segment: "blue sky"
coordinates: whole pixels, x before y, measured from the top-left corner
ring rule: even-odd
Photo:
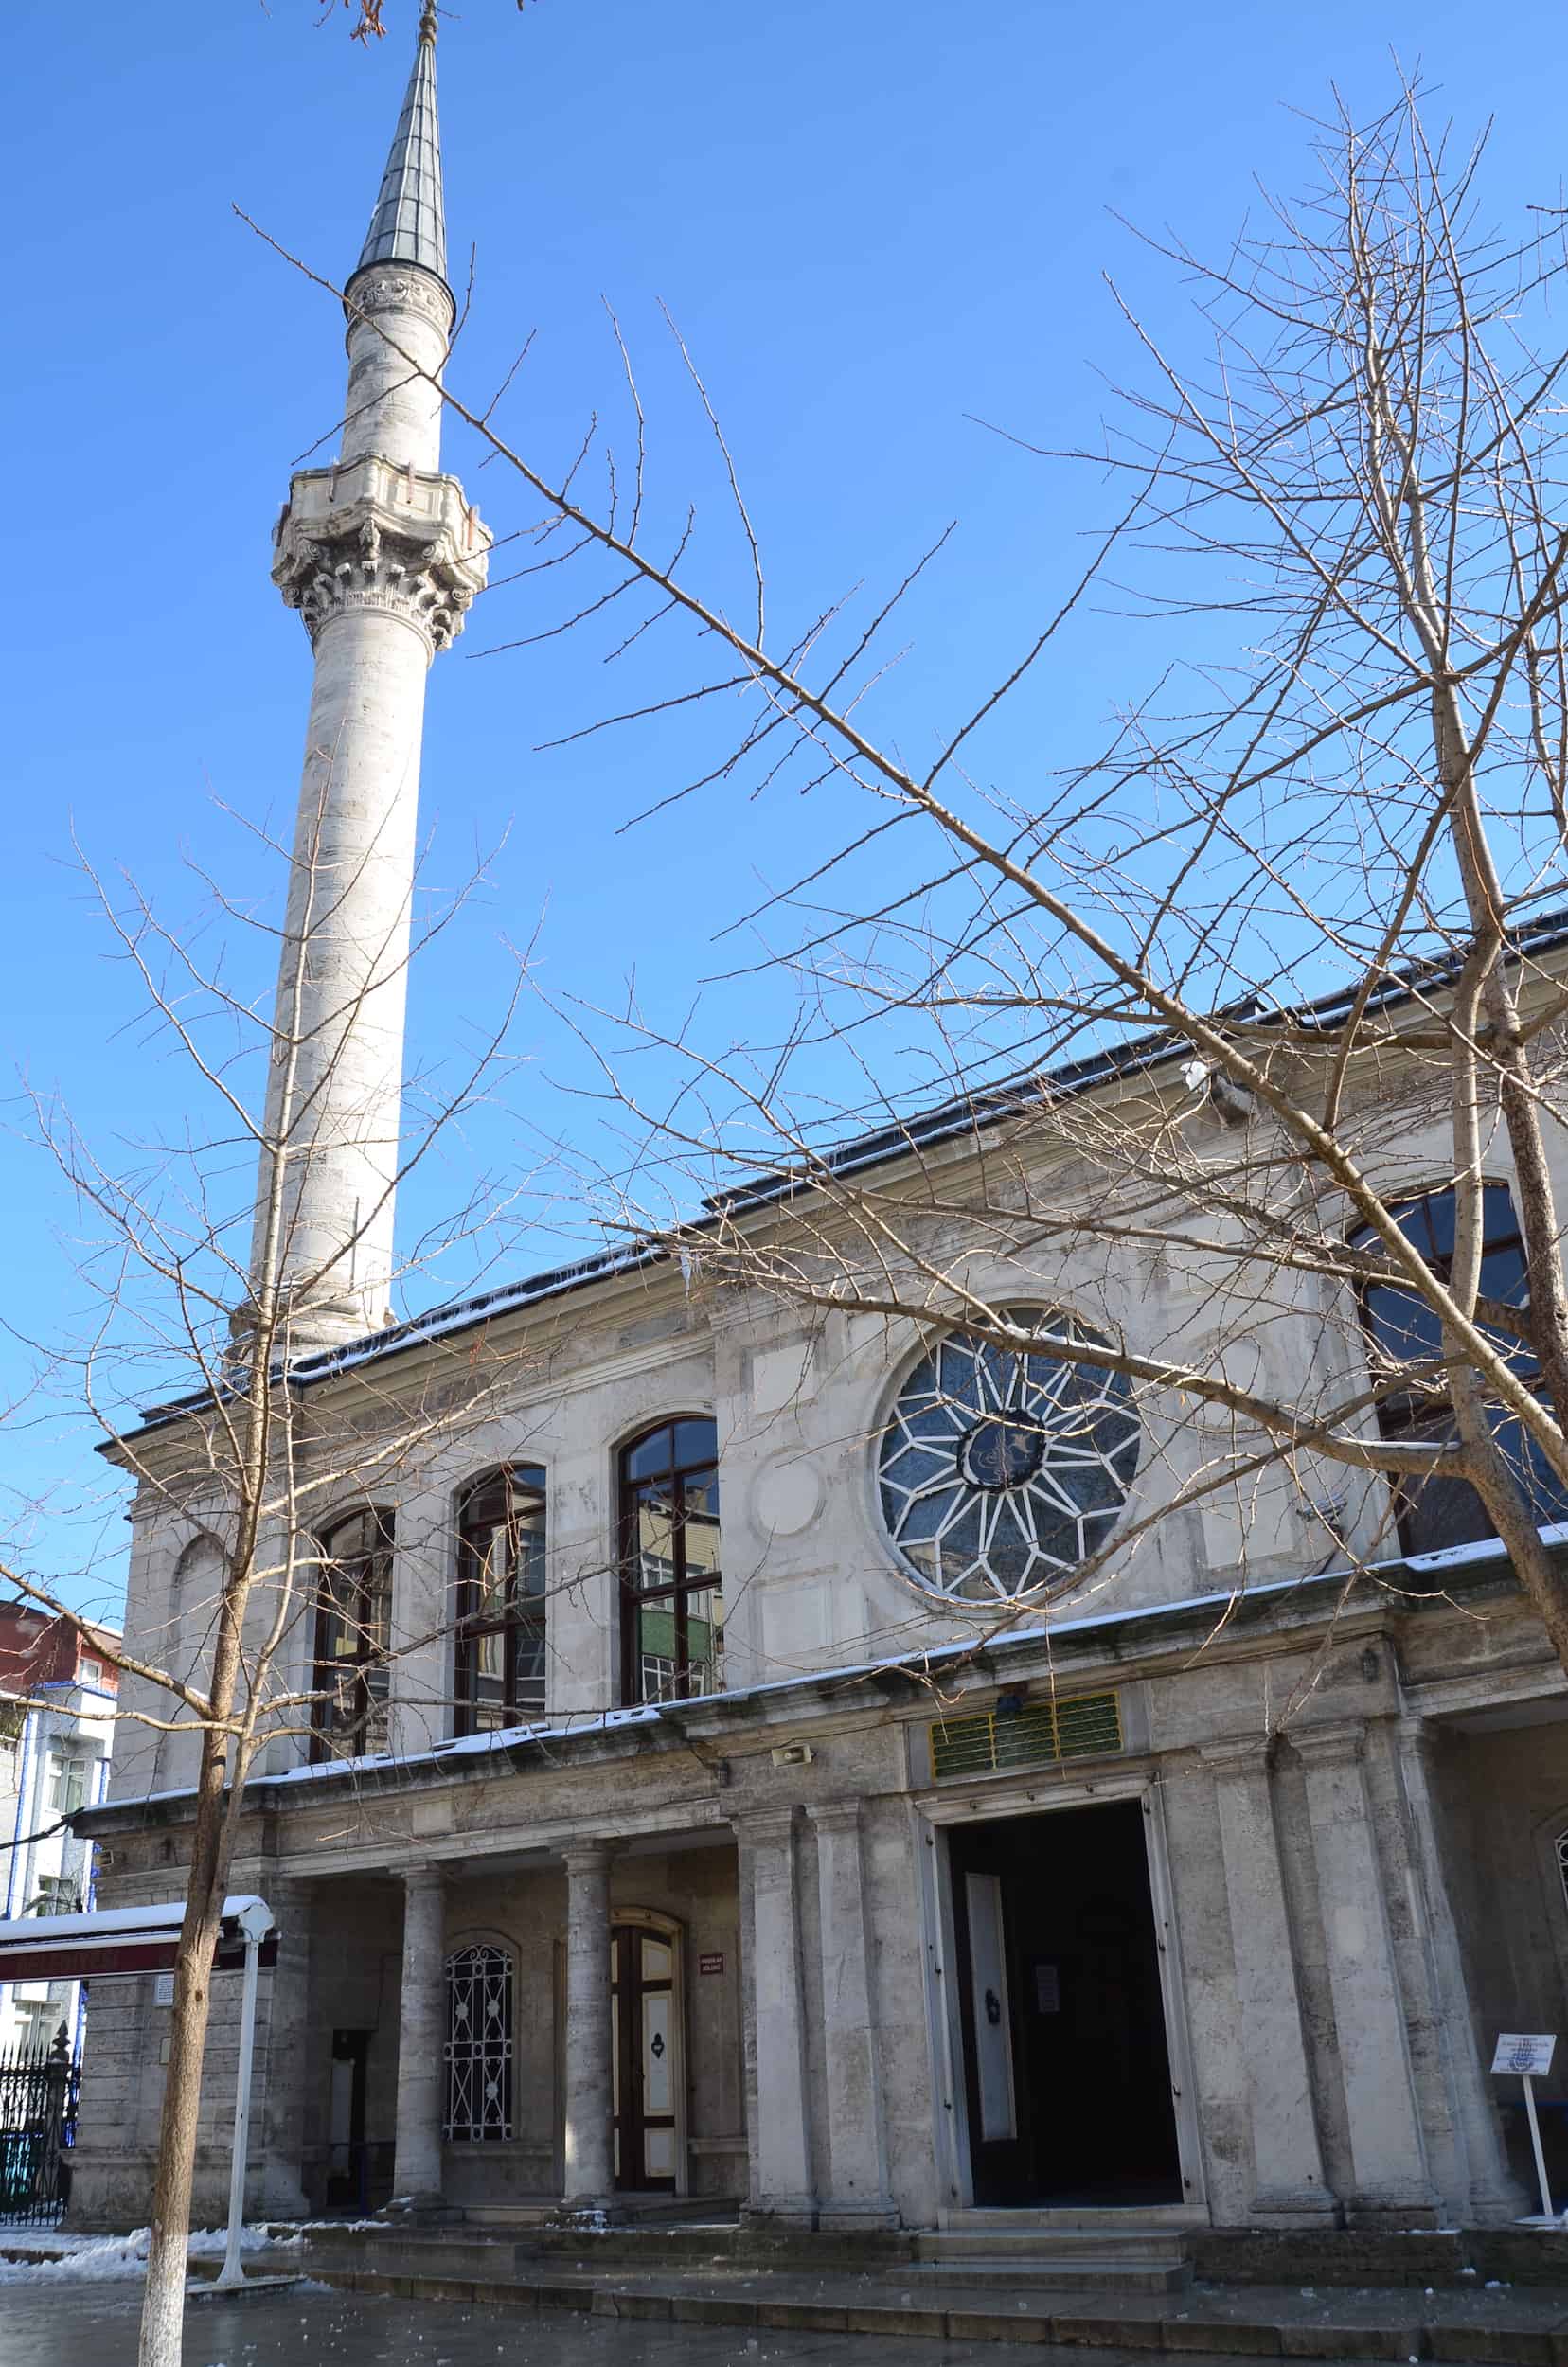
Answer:
[[[650,409],[656,519],[701,505],[698,580],[735,596],[739,548],[717,499],[712,444],[672,356],[658,305],[670,307],[723,418],[785,619],[807,617],[862,578],[885,588],[950,519],[960,520],[880,719],[915,754],[987,683],[1074,573],[1092,507],[972,417],[1050,445],[1090,437],[1126,348],[1100,276],[1114,269],[1160,331],[1179,316],[1182,292],[1115,222],[1117,212],[1213,247],[1253,204],[1255,170],[1289,187],[1306,168],[1303,124],[1336,82],[1357,109],[1391,95],[1390,52],[1417,62],[1467,130],[1498,117],[1488,189],[1498,210],[1560,196],[1568,34],[1560,9],[1526,4],[1501,17],[1458,5],[1069,9],[1035,0],[815,0],[741,9],[714,0],[472,0],[444,23],[438,62],[454,271],[476,249],[474,297],[451,383],[484,402],[530,331],[529,356],[497,421],[549,471],[564,466],[594,410],[615,415],[619,373],[601,298],[620,316]],[[9,837],[0,943],[0,1065],[54,1090],[110,1165],[186,1122],[189,1080],[148,1028],[71,857],[71,829],[100,866],[128,865],[173,918],[191,909],[181,850],[265,899],[269,869],[224,813],[288,827],[310,675],[305,637],[268,582],[268,537],[294,463],[333,425],[343,380],[335,309],[235,218],[238,204],[314,267],[341,277],[358,252],[411,54],[415,0],[387,0],[388,40],[365,48],[312,0],[166,0],[157,9],[23,0],[10,11],[13,365],[0,385],[11,474]],[[602,635],[483,654],[553,619],[550,578],[490,595],[432,679],[423,790],[437,887],[500,844],[485,887],[414,984],[411,1059],[420,1063],[470,1040],[507,975],[506,940],[530,940],[548,992],[614,1004],[633,970],[650,1010],[673,1015],[725,960],[713,933],[787,875],[828,815],[796,800],[709,792],[634,832],[620,826],[700,764],[709,740],[696,720],[540,750],[605,709]],[[112,1602],[125,1535],[78,1420],[46,1395],[0,1443],[0,1479],[24,1507],[23,1549]],[[78,1341],[91,1311],[75,1266],[88,1225],[37,1149],[14,1091],[5,1137],[5,1319],[33,1341]],[[472,1154],[499,1167],[533,1161],[536,1134],[597,1142],[581,1061],[543,1006],[527,1007],[504,1095],[472,1130]],[[1109,618],[1080,626],[1069,678],[1018,709],[987,758],[1015,784],[1156,661]],[[517,495],[459,435],[447,462],[504,526],[522,521]],[[724,990],[722,1025],[758,1041],[778,1016],[768,983]],[[468,1139],[410,1205],[411,1229],[456,1184]],[[572,1230],[561,1207],[518,1254],[551,1263]],[[0,1353],[11,1395],[26,1390],[37,1359],[20,1339]]]

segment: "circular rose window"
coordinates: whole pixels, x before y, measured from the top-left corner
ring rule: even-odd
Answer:
[[[1072,1355],[1075,1344],[1111,1345],[1073,1318],[1047,1310],[1013,1309],[1005,1320],[1051,1340],[1044,1352],[1015,1353],[962,1332],[943,1337],[916,1365],[901,1388],[879,1449],[878,1478],[882,1513],[892,1538],[923,1587],[947,1597],[978,1602],[1007,1599],[1059,1583],[1103,1545],[1116,1522],[1136,1469],[1141,1435],[1127,1378],[1097,1369]]]

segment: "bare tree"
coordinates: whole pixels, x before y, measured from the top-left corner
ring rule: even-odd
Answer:
[[[114,884],[88,869],[113,943],[133,973],[152,1037],[180,1062],[185,1130],[176,1142],[137,1144],[112,1160],[90,1148],[57,1102],[34,1100],[39,1135],[98,1236],[81,1268],[98,1301],[87,1339],[51,1351],[51,1385],[86,1406],[111,1461],[134,1482],[140,1521],[169,1523],[194,1545],[195,1580],[159,1621],[113,1645],[48,1582],[16,1565],[3,1572],[22,1595],[74,1622],[122,1675],[121,1724],[175,1739],[195,1760],[189,1855],[171,2014],[140,2351],[143,2367],[177,2367],[211,1976],[246,1781],[269,1741],[312,1733],[329,1755],[384,1753],[391,1664],[427,1639],[394,1633],[386,1593],[372,1584],[333,1593],[338,1572],[319,1539],[325,1510],[346,1500],[372,1504],[405,1487],[426,1453],[489,1415],[523,1377],[498,1351],[405,1358],[333,1392],[334,1353],[310,1342],[309,1310],[381,1219],[386,1201],[504,1076],[510,1005],[463,1059],[415,1080],[382,1203],[364,1203],[318,1268],[301,1264],[294,1233],[310,1167],[334,1151],[334,1082],[376,996],[401,988],[409,935],[406,908],[340,1005],[312,1025],[300,991],[347,883],[305,831],[294,854],[260,844],[294,874],[290,923],[280,930],[198,872],[208,910],[200,921],[167,923],[126,876]],[[454,1218],[427,1231],[396,1277],[402,1291],[455,1251],[471,1272],[501,1255],[528,1195],[527,1180],[478,1178]],[[317,1669],[311,1623],[324,1589],[340,1632],[343,1677]],[[241,983],[256,949],[274,960],[282,952],[276,1000],[255,1001]],[[416,933],[412,954],[463,905],[465,888]],[[144,1415],[134,1410],[156,1387],[165,1401]]]
[[[696,659],[668,658],[650,695],[581,729],[648,726],[677,709],[747,718],[668,798],[831,782],[867,801],[864,828],[804,849],[799,874],[736,923],[798,984],[798,1020],[779,1042],[740,1050],[703,1014],[667,1031],[641,1010],[569,1014],[594,1050],[640,1197],[595,1176],[607,1221],[657,1233],[696,1276],[882,1321],[957,1324],[1017,1360],[1065,1343],[1060,1320],[1013,1310],[1060,1277],[1178,1269],[1207,1318],[1149,1339],[1119,1320],[1078,1326],[1071,1354],[1133,1392],[1176,1476],[1158,1519],[1217,1493],[1290,1482],[1352,1563],[1392,1554],[1393,1510],[1434,1489],[1472,1489],[1568,1667],[1568,1587],[1539,1530],[1568,1496],[1568,1300],[1552,1165],[1560,1121],[1564,964],[1539,920],[1562,892],[1568,735],[1564,569],[1560,215],[1539,213],[1511,240],[1480,214],[1483,151],[1428,133],[1410,87],[1368,125],[1339,110],[1314,138],[1315,184],[1298,203],[1274,202],[1220,262],[1161,249],[1194,291],[1192,360],[1166,352],[1118,296],[1139,362],[1099,450],[1041,455],[1092,470],[1112,497],[1093,558],[916,769],[876,722],[889,621],[906,612],[934,552],[878,601],[831,605],[779,635],[767,617],[760,551],[709,396],[692,370],[741,530],[739,586],[685,528],[658,550],[647,519],[643,404],[627,365],[636,445],[602,508],[505,437],[490,406],[445,396],[527,489],[549,581],[594,572],[561,617],[495,649],[613,621],[610,658],[685,620]],[[998,715],[1033,695],[1051,741],[1050,666],[1102,604],[1154,624],[1162,657],[1095,747],[1054,747],[1044,786],[981,786]],[[1488,1174],[1510,1178],[1522,1247],[1506,1288]],[[1452,1194],[1452,1238],[1422,1237],[1415,1200],[1438,1183]],[[1103,1556],[1025,1592],[1037,1611],[1091,1579]],[[634,1089],[630,1054],[658,1054],[656,1087]],[[880,1161],[838,1148],[864,1129],[881,1135]]]

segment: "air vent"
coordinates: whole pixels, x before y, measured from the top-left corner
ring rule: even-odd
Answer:
[[[938,1780],[1048,1765],[1072,1758],[1117,1753],[1123,1748],[1117,1692],[1113,1691],[1031,1704],[1012,1712],[991,1711],[935,1724],[932,1729],[933,1772]]]

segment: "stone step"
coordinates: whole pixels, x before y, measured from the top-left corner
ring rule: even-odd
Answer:
[[[736,2291],[675,2278],[664,2291],[645,2282],[625,2286],[611,2276],[489,2280],[382,2273],[311,2261],[308,2272],[340,2287],[456,2304],[699,2326],[879,2336],[903,2346],[886,2356],[908,2359],[910,2338],[1013,2345],[1067,2347],[1090,2359],[1096,2351],[1150,2358],[1160,2354],[1185,2367],[1228,2358],[1338,2362],[1432,2360],[1456,2367],[1568,2367],[1568,2343],[1545,2323],[1499,2321],[1486,2325],[1423,2322],[1418,2295],[1366,2293],[1355,2322],[1315,2323],[1298,2309],[1274,2317],[1263,2293],[1255,2318],[1214,2307],[1205,2295],[1184,2296],[1186,2307],[1165,2312],[1129,2294],[1125,2313],[1096,2305],[1086,2290],[1076,2313],[965,2278],[902,2291],[858,2277],[834,2292],[826,2279],[816,2298],[770,2296],[771,2279]]]
[[[918,2235],[916,2257],[922,2262],[1024,2261],[1064,2257],[1111,2264],[1120,2260],[1183,2266],[1189,2256],[1188,2236],[1181,2231],[1134,2227],[1110,2232],[1075,2225],[1042,2225],[1037,2222],[1026,2226],[951,2228]]]
[[[1127,2254],[1109,2259],[1098,2255],[1051,2251],[1030,2259],[1014,2254],[997,2258],[966,2254],[961,2260],[919,2260],[908,2273],[922,2281],[962,2282],[966,2286],[1046,2292],[1090,2287],[1097,2291],[1167,2293],[1184,2289],[1191,2278],[1185,2260],[1148,2259]]]

